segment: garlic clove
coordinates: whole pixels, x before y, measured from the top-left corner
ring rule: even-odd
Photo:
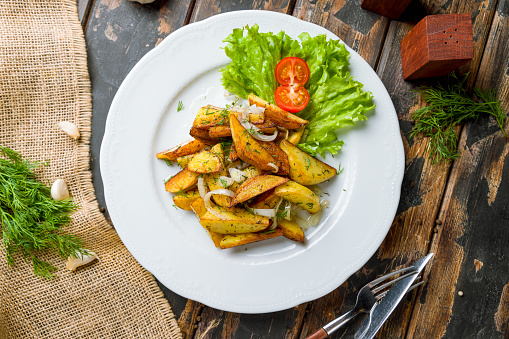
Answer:
[[[57,124],[58,127],[71,137],[75,139],[78,139],[80,136],[80,134],[77,126],[73,123],[66,121],[62,121]]]
[[[78,254],[78,258],[72,257],[74,256],[69,256],[68,260],[67,261],[66,268],[69,270],[74,271],[80,266],[85,265],[95,260],[95,259],[99,259],[97,255],[93,252],[88,250],[89,254],[88,255],[84,255]]]
[[[66,182],[62,179],[58,179],[52,184],[51,189],[51,196],[54,200],[58,201],[66,199],[70,196]]]

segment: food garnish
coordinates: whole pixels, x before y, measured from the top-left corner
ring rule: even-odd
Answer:
[[[221,70],[223,86],[226,90],[244,98],[252,93],[271,104],[276,103],[274,94],[279,84],[274,76],[277,65],[285,57],[297,57],[305,61],[309,69],[309,79],[303,87],[309,92],[309,103],[298,115],[309,122],[298,147],[313,156],[317,154],[324,156],[326,152],[336,155],[344,143],[336,137],[336,130],[367,119],[366,113],[375,107],[372,100],[372,94],[363,90],[363,85],[353,79],[347,69],[349,64],[349,54],[344,45],[337,40],[327,39],[325,35],[319,35],[312,37],[307,33],[299,34],[299,41],[293,39],[282,31],[278,33],[260,33],[258,25],[235,30],[223,41],[227,43],[224,49],[231,62]]]
[[[420,134],[429,138],[427,149],[430,158],[435,163],[442,161],[449,162],[460,157],[457,147],[458,137],[454,127],[468,119],[477,120],[481,114],[493,115],[505,137],[505,132],[503,126],[505,118],[505,114],[493,90],[487,89],[474,88],[473,92],[482,102],[476,101],[466,92],[465,85],[469,73],[457,76],[453,71],[448,77],[448,83],[439,83],[435,87],[421,86],[416,90],[427,103],[428,105],[417,110],[411,114],[411,118],[416,122],[409,136],[414,137]]]
[[[21,254],[24,260],[31,260],[35,275],[50,278],[57,268],[39,258],[38,252],[48,250],[58,253],[63,260],[67,260],[68,256],[77,257],[89,254],[81,240],[73,235],[64,233],[64,229],[71,221],[70,213],[79,208],[71,199],[57,200],[52,199],[50,188],[37,181],[34,171],[41,164],[23,159],[19,153],[6,147],[0,145],[0,197],[0,226],[3,235],[2,244],[6,250],[7,263],[13,266],[16,254]]]
[[[275,74],[277,80],[280,85],[275,92],[275,101],[279,107],[289,112],[294,113],[300,112],[302,110],[306,107],[309,101],[309,93],[304,87],[309,78],[309,68],[303,59],[296,57],[286,57],[280,61],[276,67]]]

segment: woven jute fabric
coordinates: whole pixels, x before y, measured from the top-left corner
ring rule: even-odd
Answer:
[[[0,338],[181,338],[181,333],[170,307],[151,274],[143,269],[129,253],[99,210],[96,201],[89,168],[89,147],[92,107],[85,45],[82,28],[78,20],[76,0],[1,0],[0,5],[0,144],[12,148],[31,160],[49,161],[49,166],[38,168],[38,178],[44,182],[52,182],[59,177],[65,179],[75,200],[81,207],[73,216],[72,224],[65,230],[84,239],[88,249],[94,251],[100,259],[73,272],[65,269],[65,262],[58,255],[43,253],[41,258],[58,267],[57,276],[51,280],[35,277],[31,264],[17,257],[14,267],[7,267],[4,248],[0,249]],[[56,127],[59,121],[71,121],[79,127],[81,138],[76,142]]]

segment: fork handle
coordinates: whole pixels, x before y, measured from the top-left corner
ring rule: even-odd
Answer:
[[[328,338],[328,335],[323,328],[321,328],[306,338],[307,339],[324,339]]]
[[[330,322],[324,326],[323,327],[323,328],[328,335],[332,334],[333,333],[356,316],[359,312],[354,310],[350,310],[350,311],[339,317]]]

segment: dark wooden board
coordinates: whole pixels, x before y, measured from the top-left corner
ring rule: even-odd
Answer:
[[[408,138],[405,134],[413,128],[408,115],[423,104],[418,97],[414,98],[408,91],[428,81],[404,82],[401,75],[400,40],[426,14],[472,12],[474,36],[474,59],[461,68],[462,72],[471,71],[468,86],[496,87],[499,98],[508,98],[508,2],[503,0],[466,1],[460,0],[414,0],[397,22],[360,8],[360,0],[256,0],[232,1],[192,0],[180,1],[158,0],[153,4],[144,6],[124,0],[78,0],[78,12],[86,33],[94,106],[91,147],[94,182],[100,206],[105,206],[98,159],[108,109],[119,85],[136,62],[166,36],[182,25],[204,19],[220,12],[247,9],[265,9],[290,14],[325,27],[335,33],[374,67],[387,88],[397,110],[406,154],[406,168],[399,208],[389,234],[379,250],[362,269],[329,295],[286,311],[259,315],[239,314],[220,311],[181,297],[161,286],[176,315],[185,338],[239,338],[302,338],[354,305],[357,290],[369,280],[413,261],[432,250],[437,252],[437,260],[425,271],[430,281],[426,287],[408,295],[378,335],[382,338],[420,338],[449,337],[509,338],[509,285],[508,246],[507,221],[509,214],[507,207],[508,149],[505,140],[489,118],[462,128],[460,146],[465,149],[464,157],[452,166],[445,164],[432,165],[424,153],[426,140]],[[475,273],[474,259],[482,261],[484,265]],[[505,110],[509,110],[509,102],[504,99]],[[351,338],[352,326],[344,338]],[[457,295],[458,290],[465,292],[463,298]],[[437,226],[436,219],[443,219],[443,223]],[[341,331],[334,338],[344,337]]]
[[[440,218],[443,222],[432,243],[431,250],[437,254],[428,279],[428,285],[419,297],[414,309],[413,319],[409,331],[414,337],[473,338],[509,338],[509,302],[507,293],[509,285],[509,259],[508,255],[509,233],[509,205],[509,142],[492,118],[485,117],[476,122],[468,122],[461,135],[460,145],[463,155],[454,165],[446,190],[446,195],[440,213]],[[509,52],[507,48],[509,41],[509,6],[507,2],[499,2],[477,77],[475,86],[495,89],[505,112],[509,111],[509,88],[507,84]],[[439,326],[426,326],[429,322],[439,324]],[[507,60],[495,64],[494,60]],[[507,122],[505,129],[507,135],[509,130]]]

